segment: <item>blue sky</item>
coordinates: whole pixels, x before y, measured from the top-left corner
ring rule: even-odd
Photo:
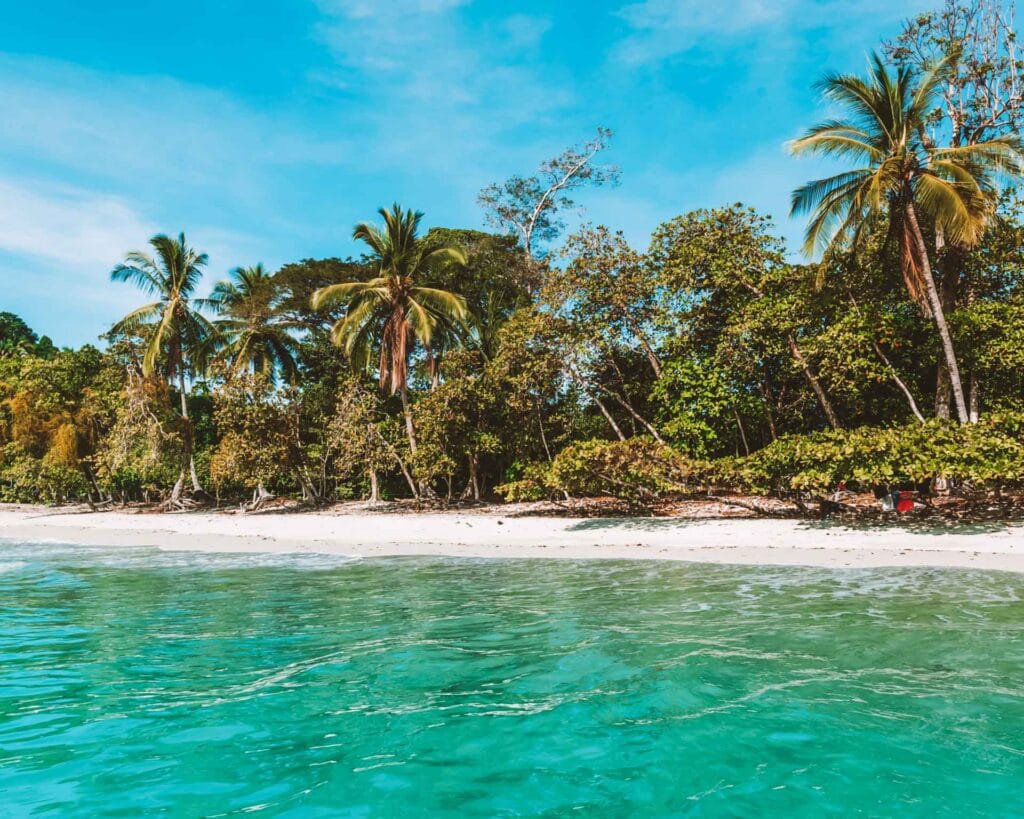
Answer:
[[[185,231],[191,243],[210,253],[209,283],[233,267],[261,262],[273,268],[295,259],[355,253],[351,227],[393,200],[425,211],[427,225],[484,227],[475,197],[484,184],[533,170],[540,160],[590,136],[598,124],[616,131],[608,159],[622,168],[622,185],[580,197],[585,219],[619,228],[641,248],[657,223],[693,208],[742,201],[770,214],[795,248],[803,226],[786,218],[789,191],[825,168],[787,155],[783,144],[825,113],[810,84],[825,70],[861,71],[868,51],[898,29],[900,19],[937,3],[882,0],[647,0],[502,3],[479,0],[193,0],[84,3],[76,0],[8,4],[0,38],[0,310],[14,310],[61,345],[90,342],[141,297],[128,286],[109,282],[109,268],[155,233]]]

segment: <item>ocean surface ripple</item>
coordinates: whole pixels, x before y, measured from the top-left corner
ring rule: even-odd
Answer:
[[[228,816],[251,812],[292,817],[650,816],[1024,816],[1024,576],[961,570],[843,570],[674,564],[665,562],[426,559],[349,559],[323,556],[221,555],[7,543],[0,550],[0,816]]]

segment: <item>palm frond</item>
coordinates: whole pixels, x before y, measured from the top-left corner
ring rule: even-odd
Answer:
[[[437,317],[415,298],[410,296],[406,302],[406,318],[417,340],[426,347],[430,346],[437,323]]]
[[[346,282],[326,286],[314,292],[311,299],[311,307],[316,310],[346,301],[361,292],[375,287],[369,282]]]
[[[165,309],[159,323],[154,330],[148,342],[142,363],[143,374],[150,377],[156,370],[162,348],[168,337],[173,330],[174,324],[174,312],[170,309]]]
[[[165,293],[167,289],[164,281],[154,262],[142,254],[134,253],[127,254],[125,262],[118,264],[111,270],[110,277],[112,281],[121,282],[130,282],[135,285],[146,294],[152,295]]]
[[[112,326],[109,332],[113,334],[126,334],[135,332],[144,326],[152,322],[160,313],[162,302],[154,302],[139,307],[125,315]]]
[[[358,334],[358,330],[371,318],[377,305],[372,299],[365,299],[350,305],[347,314],[332,327],[331,334],[331,340],[336,345],[345,347],[346,353],[350,352],[349,346],[350,340],[353,336]]]
[[[931,162],[950,162],[1006,174],[1019,175],[1024,171],[1024,143],[1019,135],[1009,134],[978,143],[954,147],[933,149],[930,153]]]
[[[791,215],[796,215],[812,211],[824,200],[830,198],[835,191],[845,190],[852,185],[859,186],[862,181],[873,173],[873,168],[861,168],[845,172],[819,180],[809,182],[793,191],[791,198]]]
[[[822,124],[809,130],[804,136],[792,141],[788,145],[790,152],[795,155],[810,153],[833,157],[850,157],[858,161],[878,161],[885,156],[869,139],[865,133],[851,126],[836,127],[831,124]]]
[[[353,239],[366,243],[378,256],[383,257],[387,254],[389,249],[387,241],[385,237],[377,227],[369,223],[361,223],[353,229]]]
[[[915,197],[923,209],[930,213],[943,230],[950,241],[968,247],[978,244],[983,227],[983,213],[979,207],[976,193],[961,183],[950,181],[932,173],[923,173],[916,177],[914,188]]]
[[[452,318],[459,321],[465,321],[468,315],[467,303],[464,297],[444,290],[427,287],[413,287],[410,292],[411,296],[416,299],[432,312]]]

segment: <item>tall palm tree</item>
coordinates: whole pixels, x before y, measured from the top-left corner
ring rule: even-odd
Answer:
[[[997,177],[1005,173],[1021,173],[1022,146],[1018,136],[1004,136],[964,147],[936,148],[927,137],[927,121],[947,69],[946,62],[920,77],[904,66],[891,73],[875,53],[867,80],[851,75],[828,75],[818,84],[826,99],[848,110],[849,119],[823,122],[790,144],[794,154],[813,153],[849,160],[856,168],[809,183],[792,192],[792,214],[811,212],[804,250],[809,254],[825,247],[855,243],[878,214],[886,213],[898,242],[902,274],[909,293],[935,323],[950,376],[960,422],[967,423],[968,415],[955,351],[932,270],[918,214],[927,215],[951,242],[970,248],[980,242],[992,213]]]
[[[408,365],[413,346],[417,341],[429,352],[436,329],[464,322],[468,314],[465,298],[454,293],[417,284],[438,265],[448,262],[466,264],[466,257],[462,249],[452,246],[426,248],[417,234],[422,212],[402,209],[396,202],[391,209],[381,208],[378,212],[384,220],[384,229],[368,223],[358,224],[352,237],[369,245],[378,269],[375,277],[367,281],[336,284],[321,288],[312,295],[313,309],[340,303],[346,306],[345,315],[332,327],[331,338],[336,345],[343,347],[355,366],[366,366],[374,344],[379,345],[379,377],[381,389],[400,394],[411,452],[416,452],[416,436],[408,400]]]
[[[110,332],[114,334],[140,333],[146,342],[142,365],[144,375],[149,376],[159,371],[171,383],[176,380],[179,393],[181,414],[185,427],[182,469],[171,495],[171,502],[178,503],[184,485],[186,466],[190,475],[194,492],[202,492],[195,467],[187,400],[186,377],[199,368],[201,353],[216,332],[215,328],[195,307],[193,295],[209,257],[187,246],[184,232],[176,240],[160,233],[149,241],[156,255],[135,251],[127,254],[124,261],[111,271],[111,280],[132,283],[156,300],[132,311],[115,323]]]
[[[298,345],[290,331],[299,327],[299,323],[282,318],[279,309],[284,296],[274,277],[266,272],[261,264],[251,267],[233,269],[229,279],[216,283],[207,303],[221,315],[215,324],[219,332],[219,354],[228,361],[232,372],[237,373],[248,371],[261,374],[272,379],[279,373],[289,382],[294,383],[298,373],[296,358]]]

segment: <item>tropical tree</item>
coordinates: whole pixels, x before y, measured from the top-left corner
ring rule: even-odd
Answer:
[[[384,221],[383,229],[369,223],[358,224],[352,237],[366,243],[372,252],[378,275],[366,281],[347,282],[324,287],[313,293],[312,306],[318,309],[341,303],[346,307],[344,315],[332,326],[331,339],[338,346],[342,347],[356,368],[366,368],[374,345],[379,346],[379,381],[381,389],[400,394],[411,452],[416,451],[416,436],[408,398],[408,368],[413,346],[418,342],[429,355],[433,338],[439,327],[448,327],[466,320],[468,313],[465,299],[461,295],[416,283],[430,277],[433,267],[447,263],[466,264],[466,256],[460,248],[452,246],[427,247],[417,235],[422,212],[402,209],[396,202],[391,209],[382,208],[378,211]]]
[[[1019,133],[1024,110],[1024,63],[1019,59],[1013,0],[946,0],[939,9],[915,15],[906,20],[896,38],[883,44],[883,52],[891,62],[926,72],[942,60],[948,63],[937,104],[929,119],[928,139],[954,147],[986,141],[998,134]],[[946,311],[972,306],[981,295],[979,283],[971,278],[968,262],[969,249],[948,242],[939,230],[935,235],[935,248],[943,251],[936,264],[939,291]],[[935,409],[937,417],[949,418],[952,395],[946,363],[940,359],[936,382]],[[972,421],[977,421],[980,411],[980,367],[970,365],[967,376],[968,408]]]
[[[175,240],[161,233],[150,240],[155,256],[133,250],[111,272],[111,280],[132,283],[155,300],[132,311],[116,322],[110,331],[110,335],[141,335],[145,345],[141,365],[143,375],[148,377],[158,372],[170,383],[177,381],[183,427],[183,466],[170,498],[171,503],[179,504],[187,467],[194,492],[202,492],[195,466],[187,398],[187,377],[201,368],[203,355],[217,331],[213,324],[200,313],[193,295],[209,257],[188,246],[183,232]]]
[[[466,322],[450,326],[441,324],[432,342],[432,366],[428,367],[433,389],[439,385],[439,378],[446,353],[458,348],[475,348],[486,358],[492,357],[496,351],[497,335],[502,325],[516,309],[529,304],[530,296],[523,284],[526,259],[512,235],[496,235],[474,230],[442,228],[432,228],[423,239],[428,248],[457,246],[465,253],[467,263],[438,265],[425,284],[459,294],[466,300],[468,315]]]
[[[812,213],[806,232],[805,252],[857,242],[877,215],[886,212],[899,247],[901,272],[910,295],[935,324],[949,373],[959,418],[965,424],[968,416],[955,350],[932,269],[918,213],[928,217],[949,241],[970,248],[980,241],[993,210],[997,175],[1020,170],[1021,144],[1016,135],[1001,135],[982,142],[954,147],[934,147],[926,137],[926,127],[947,67],[945,61],[920,77],[903,65],[891,73],[878,55],[872,55],[869,79],[848,75],[828,75],[818,84],[827,99],[849,110],[850,118],[820,123],[790,145],[794,154],[813,153],[850,160],[856,168],[805,185],[792,192],[792,213]]]
[[[280,309],[284,296],[274,277],[266,272],[261,264],[251,267],[233,269],[229,279],[217,282],[207,302],[222,315],[216,322],[219,345],[218,355],[227,360],[231,373],[238,374],[248,371],[272,380],[279,372],[289,383],[294,383],[298,373],[296,361],[298,345],[290,331],[299,327],[299,323],[282,317]]]
[[[509,232],[520,240],[527,262],[525,284],[533,290],[539,283],[539,262],[544,256],[543,245],[552,242],[564,228],[560,213],[576,206],[571,196],[574,191],[584,187],[618,183],[619,171],[615,166],[595,164],[596,155],[608,148],[612,133],[610,129],[598,127],[595,137],[581,146],[569,148],[556,157],[542,162],[537,174],[529,177],[513,176],[501,184],[491,183],[478,194],[478,202],[485,211],[487,220],[492,226]]]
[[[0,312],[0,356],[10,356],[34,351],[39,339],[35,332],[16,314],[9,312]]]

